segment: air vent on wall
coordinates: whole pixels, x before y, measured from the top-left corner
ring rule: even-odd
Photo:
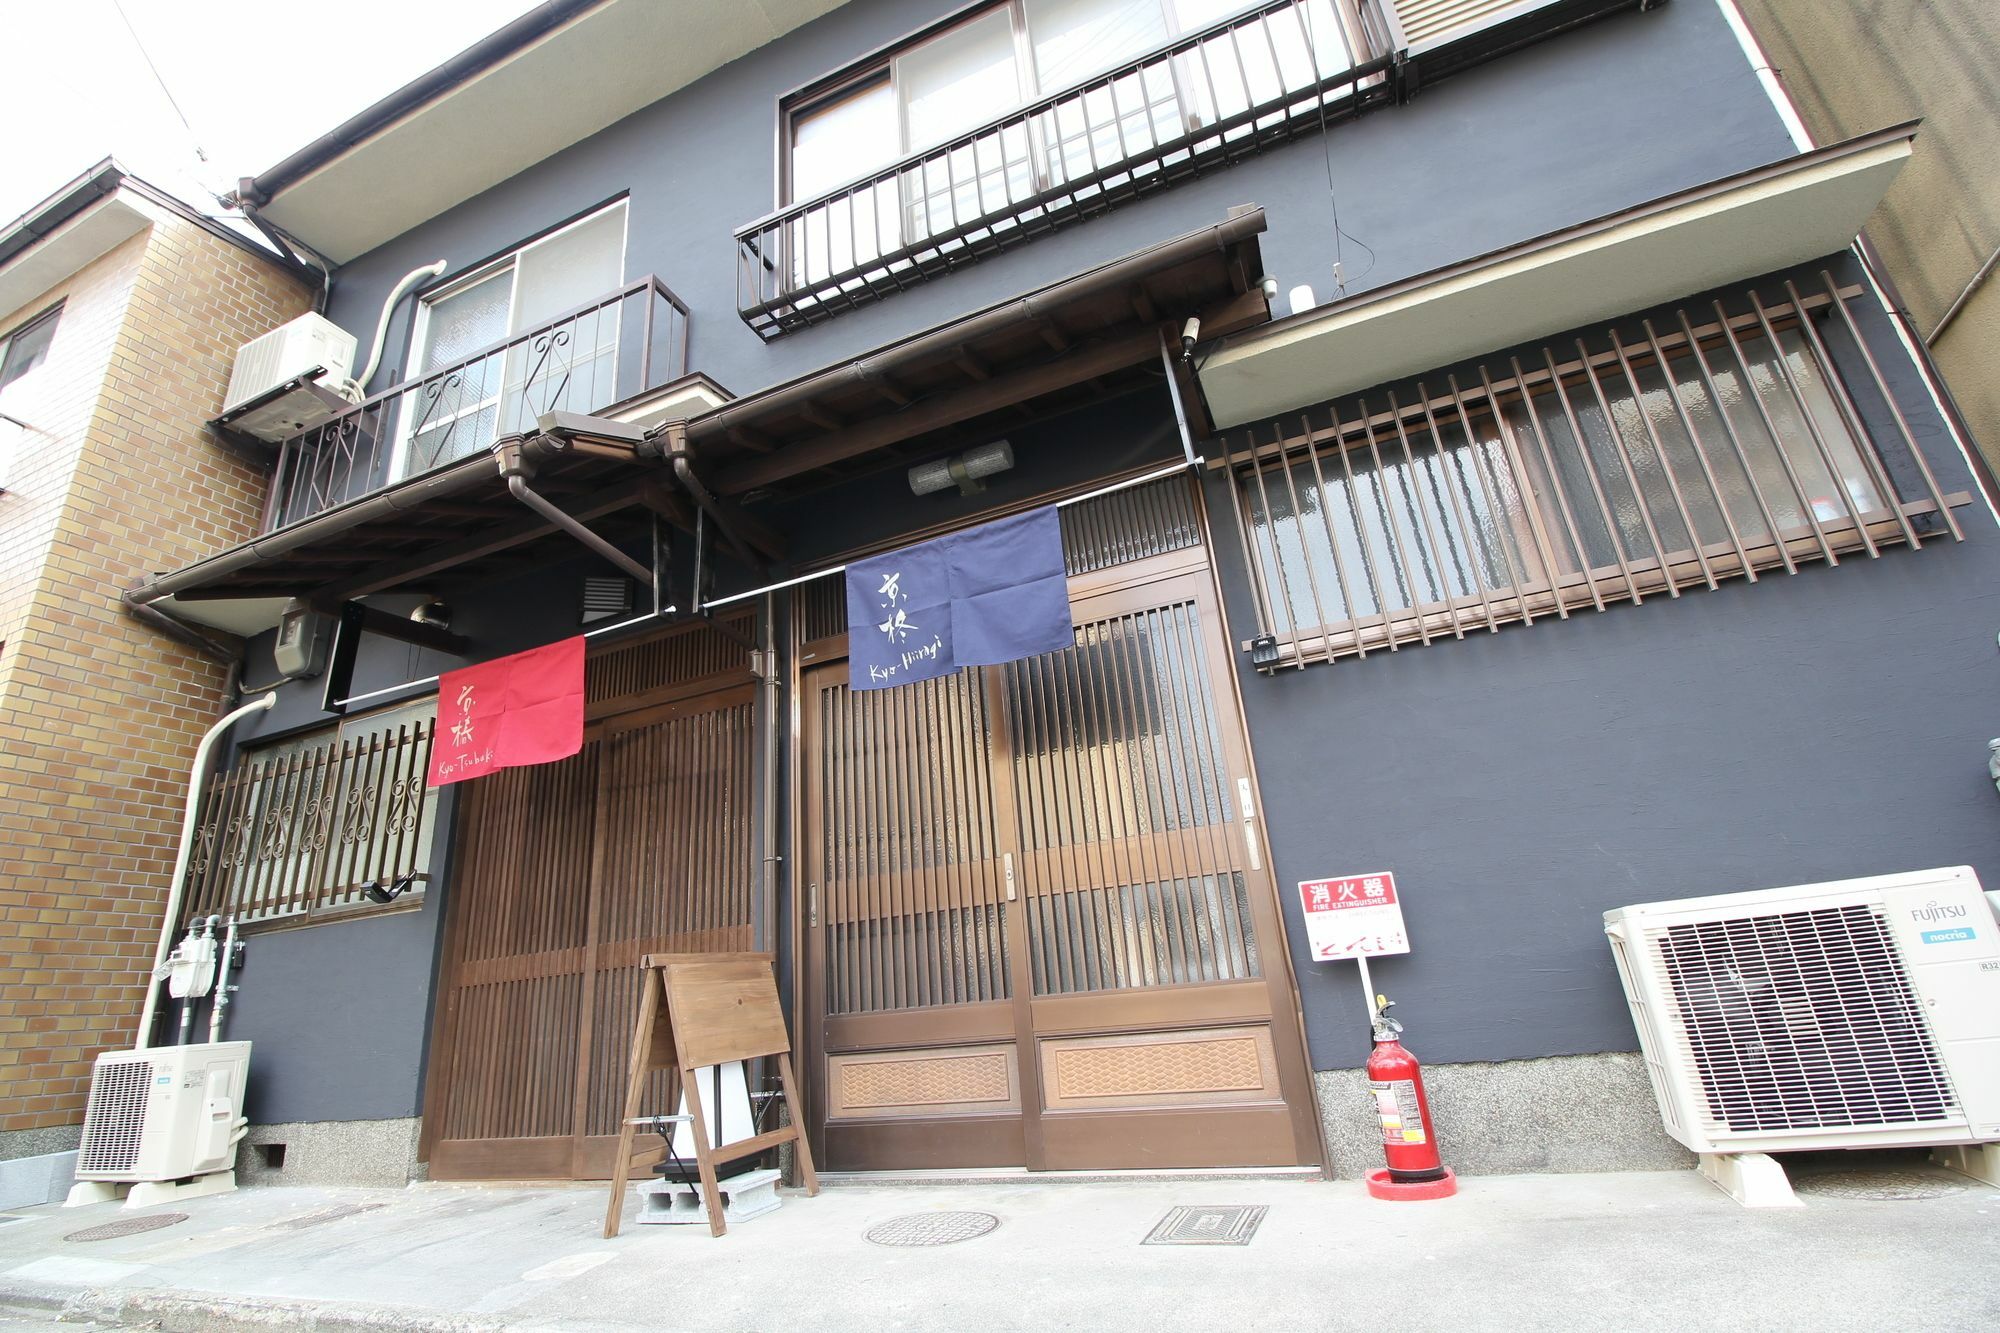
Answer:
[[[581,624],[587,625],[631,614],[633,602],[633,583],[626,578],[591,576],[583,580]]]

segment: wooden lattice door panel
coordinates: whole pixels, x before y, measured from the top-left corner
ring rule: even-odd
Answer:
[[[561,763],[505,771],[467,784],[459,830],[460,861],[450,896],[440,1009],[425,1110],[425,1141],[434,1178],[603,1178],[615,1150],[640,958],[647,953],[740,951],[751,947],[759,866],[755,846],[755,706],[752,687],[741,684],[618,713],[615,698],[592,708],[611,715],[589,725],[581,754]],[[649,677],[634,676],[641,701],[673,691]]]
[[[976,671],[877,692],[850,690],[842,663],[814,671],[807,681],[807,844],[815,851],[807,890],[813,979],[808,986],[829,1063],[808,1090],[837,1162],[878,1164],[881,1143],[896,1151],[911,1123],[924,1123],[929,1164],[1012,1165],[1022,1161],[1017,1063],[1013,1042],[1006,875],[992,766],[990,703]],[[897,1051],[913,1037],[931,1049]]]
[[[1158,590],[1143,589],[1137,603],[1112,608],[1092,599],[1102,617],[1078,624],[1075,648],[1009,665],[1002,670],[1024,851],[1029,957],[1036,996],[1257,978],[1258,944],[1244,874],[1247,845],[1241,833],[1193,600],[1157,605]]]
[[[1291,1164],[1317,1160],[1310,1088],[1284,965],[1272,882],[1259,857],[1246,746],[1225,683],[1230,669],[1204,556],[1198,549],[1097,570],[1070,581],[1077,642],[1068,650],[896,690],[849,692],[837,661],[806,676],[807,1032],[818,1034],[811,1104],[826,1164],[837,1169],[1023,1164],[1035,1168]],[[973,907],[994,927],[972,935],[933,927]],[[996,979],[990,990],[965,987],[968,960]]]
[[[607,725],[601,738],[600,817],[593,882],[594,946],[586,1037],[590,1051],[580,1105],[581,1177],[610,1174],[624,1095],[631,1016],[637,1012],[644,954],[738,952],[751,949],[756,870],[754,846],[754,699],[748,686],[622,716]],[[655,1072],[647,1105],[662,1105],[667,1074]]]
[[[432,1140],[431,1168],[441,1179],[514,1174],[524,1178],[568,1175],[573,1155],[574,1099],[589,926],[588,869],[592,847],[600,748],[592,741],[575,757],[559,763],[506,770],[467,784],[460,823],[459,862],[450,901],[451,961],[441,997],[441,1029],[449,1039],[433,1056],[425,1128]]]
[[[1004,870],[996,842],[990,771],[990,730],[976,674],[921,682],[893,691],[853,691],[831,679],[817,692],[823,872],[816,884],[826,924],[827,1009],[835,1015],[1006,1000],[1010,990],[1005,961]]]

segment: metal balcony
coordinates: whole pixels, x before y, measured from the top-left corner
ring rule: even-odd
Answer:
[[[490,447],[495,440],[530,429],[541,414],[554,410],[594,412],[686,374],[689,308],[656,277],[648,276],[452,363],[375,394],[281,443],[264,512],[264,531],[279,529],[387,486],[419,476]]]
[[[1276,0],[1174,42],[825,194],[787,207],[738,230],[738,307],[744,321],[767,341],[1055,229],[1394,99],[1390,75],[1396,30],[1378,0],[1357,0],[1348,10],[1359,40],[1325,31],[1326,14],[1307,22],[1308,0]]]

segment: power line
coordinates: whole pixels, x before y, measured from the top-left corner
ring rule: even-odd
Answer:
[[[122,0],[112,0],[113,5],[124,23],[135,45],[148,67],[161,91],[181,121],[193,146],[196,157],[205,165],[209,164],[209,159],[187,117],[171,91],[123,7]]]

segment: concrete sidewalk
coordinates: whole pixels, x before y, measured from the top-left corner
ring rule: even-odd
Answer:
[[[1748,1212],[1691,1172],[1473,1178],[1449,1202],[1388,1204],[1368,1199],[1358,1184],[1261,1179],[1071,1183],[1009,1181],[947,1186],[838,1185],[712,1239],[700,1228],[631,1225],[613,1242],[600,1239],[601,1188],[425,1186],[400,1191],[266,1187],[140,1212],[185,1211],[189,1220],[147,1233],[98,1242],[66,1242],[66,1233],[132,1215],[112,1206],[21,1210],[22,1222],[0,1222],[0,1328],[33,1328],[35,1320],[169,1328],[954,1329],[1350,1329],[1394,1333],[1431,1329],[1971,1329],[2000,1327],[2000,1191],[1924,1167],[1927,1197],[1880,1201],[1811,1193],[1799,1210]],[[1171,1207],[1262,1203],[1269,1211],[1247,1246],[1172,1247],[1140,1244]],[[932,1248],[883,1248],[864,1239],[871,1226],[902,1215],[952,1210],[992,1213],[999,1225],[978,1239]]]

